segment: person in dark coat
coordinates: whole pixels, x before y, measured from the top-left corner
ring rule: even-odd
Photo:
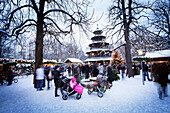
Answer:
[[[85,72],[85,64],[82,64],[82,74],[86,73]]]
[[[114,80],[113,77],[113,71],[111,67],[112,66],[107,66],[107,71],[106,71],[108,78],[109,79],[107,79],[110,84],[112,84],[113,80]]]
[[[4,74],[0,73],[0,82],[2,86],[3,84],[3,75]]]
[[[120,70],[121,68],[119,64],[117,66],[118,74],[120,74]]]
[[[157,64],[155,63],[153,63],[152,67],[152,71],[154,79],[154,82],[157,82],[156,69],[157,71]]]
[[[71,66],[68,66],[67,70],[68,68],[68,75],[71,76]]]
[[[74,64],[72,64],[72,74],[74,74]]]
[[[168,75],[168,68],[165,63],[163,63],[159,65],[157,69],[156,73],[158,77],[157,79],[159,84],[158,91],[160,100],[161,98],[162,100],[162,92],[164,95],[164,97],[168,97],[167,90]]]
[[[47,79],[47,89],[50,89],[50,83],[52,80],[52,74],[51,67],[46,67],[45,70],[45,75]]]
[[[121,72],[122,80],[124,77],[125,71],[126,69],[124,63],[123,63],[121,67]]]
[[[146,63],[143,63],[143,74],[144,82],[146,80],[145,77],[146,74],[148,81],[152,81],[151,80],[149,77],[148,71],[148,67]]]
[[[87,62],[85,65],[85,79],[88,79],[89,77],[90,68]]]
[[[134,75],[137,75],[137,67],[135,63],[134,63],[133,67]]]
[[[76,78],[76,82],[79,83],[80,83],[80,79],[79,66],[74,66],[74,72],[73,76]]]
[[[8,70],[7,76],[8,86],[12,84],[13,77],[13,73],[12,72],[11,67],[9,67]]]
[[[98,73],[98,71],[97,67],[95,63],[93,63],[92,67],[92,71],[93,77],[97,77]]]
[[[57,92],[57,91],[60,86],[60,77],[61,75],[59,69],[60,67],[59,66],[55,66],[54,71],[54,77],[55,91],[55,97],[58,97],[59,96]]]

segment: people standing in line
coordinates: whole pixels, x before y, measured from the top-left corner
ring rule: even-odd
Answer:
[[[60,67],[59,66],[55,66],[54,71],[54,77],[55,91],[55,97],[58,97],[59,96],[57,92],[59,91],[57,91],[60,86],[61,80],[60,82],[60,77],[61,75],[59,69],[60,71]]]
[[[101,62],[98,67],[99,73],[99,75],[103,75],[104,69],[103,64]]]
[[[79,83],[80,83],[80,77],[79,70],[79,66],[76,66],[75,64],[74,68],[74,72],[73,76],[76,78],[76,82]]]
[[[88,79],[89,77],[90,68],[87,62],[85,65],[85,79]]]
[[[121,72],[122,80],[124,77],[125,71],[126,67],[125,69],[125,64],[123,63],[121,67]]]
[[[106,68],[106,74],[108,77],[107,81],[108,81],[111,85],[114,80],[113,76],[113,72],[112,67],[108,65]]]
[[[164,94],[164,97],[168,97],[167,90],[168,75],[169,72],[167,71],[169,71],[168,68],[165,63],[163,63],[159,65],[156,71],[157,76],[158,74],[158,79],[157,79],[159,84],[158,89],[159,98],[162,99],[162,94]]]
[[[149,77],[148,71],[148,67],[146,63],[143,63],[143,75],[144,81],[146,81],[145,74],[147,77],[148,81],[152,81],[151,80]]]
[[[43,85],[45,76],[44,70],[44,66],[42,65],[40,65],[39,68],[36,69],[36,73],[37,87],[37,91],[42,90],[44,89],[42,89]]]

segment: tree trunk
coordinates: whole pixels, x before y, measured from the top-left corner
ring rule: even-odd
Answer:
[[[133,76],[132,65],[131,51],[131,46],[130,41],[128,37],[129,36],[125,36],[127,40],[126,41],[125,52],[126,52],[125,56],[126,55],[127,69],[127,72],[129,77]]]
[[[38,18],[37,33],[36,38],[36,42],[35,57],[35,72],[37,68],[41,65],[42,65],[43,61],[43,39],[44,35],[43,28],[43,17],[39,16]],[[34,86],[36,89],[36,73],[34,73]]]
[[[39,66],[43,64],[43,40],[44,34],[43,30],[44,16],[43,14],[44,10],[44,6],[45,2],[44,0],[40,0],[39,9],[40,11],[41,12],[37,13],[37,29],[36,38],[36,42],[35,57],[35,71],[36,73],[36,70]],[[36,89],[36,74],[35,72],[34,75],[34,86]]]
[[[125,0],[122,0],[121,3],[122,3],[123,17],[124,30],[125,29],[124,31],[126,44],[125,49],[125,54],[127,65],[127,72],[129,77],[132,76],[133,76],[132,65],[131,50],[131,44],[129,38],[129,27],[131,22],[131,18],[129,18],[129,22],[127,22],[127,20],[126,15],[127,17],[126,12],[127,14],[125,6]],[[132,11],[131,6],[132,0],[129,0],[129,17],[131,14],[131,9]]]

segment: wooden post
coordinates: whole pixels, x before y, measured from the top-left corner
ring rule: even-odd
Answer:
[[[153,78],[152,67],[151,59],[150,57],[151,69],[151,80],[153,80]]]

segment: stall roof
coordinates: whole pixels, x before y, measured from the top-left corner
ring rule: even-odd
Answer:
[[[133,57],[133,60],[140,61],[144,60],[147,61],[151,61],[149,60],[156,61],[165,61],[170,60],[170,50],[159,50],[161,51],[147,52],[146,52],[145,56],[139,56]]]
[[[80,59],[74,58],[68,58],[63,62],[66,63],[83,63]]]
[[[161,51],[148,52],[146,52],[145,57],[150,58],[159,58],[170,57],[170,50],[159,50]]]

